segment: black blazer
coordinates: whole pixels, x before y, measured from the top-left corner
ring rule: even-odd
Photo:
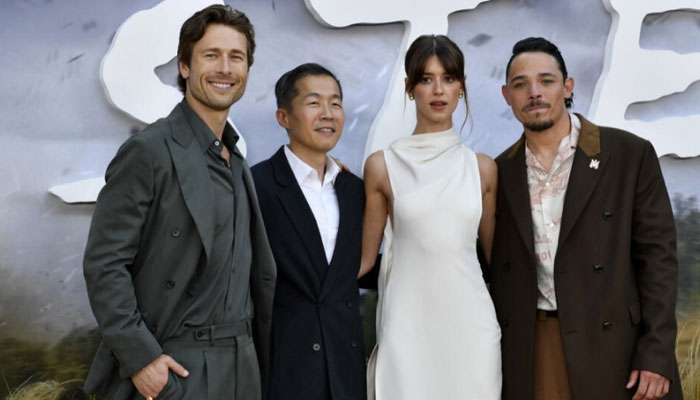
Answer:
[[[349,172],[340,172],[335,182],[340,218],[335,250],[329,267],[326,258],[317,224],[284,154],[284,149],[280,148],[271,158],[254,166],[252,171],[267,232],[278,270],[276,290],[274,298],[268,393],[268,400],[288,399],[325,400],[365,399],[366,389],[366,371],[362,329],[359,311],[359,292],[357,280],[361,257],[362,223],[365,201],[362,180]]]

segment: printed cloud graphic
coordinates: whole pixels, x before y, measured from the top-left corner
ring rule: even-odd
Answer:
[[[628,107],[637,103],[652,102],[666,96],[686,90],[693,82],[700,81],[700,53],[682,55],[672,51],[641,49],[640,44],[641,26],[646,15],[677,10],[700,10],[700,0],[602,0],[613,21],[608,38],[603,71],[597,83],[588,116],[597,123],[629,130],[652,141],[659,155],[674,154],[685,158],[700,155],[700,115],[677,117],[673,116],[649,122],[624,118]],[[177,89],[161,82],[155,72],[156,68],[169,62],[175,57],[180,26],[193,13],[210,4],[212,0],[164,0],[153,8],[135,13],[120,26],[102,63],[101,79],[106,95],[112,105],[141,121],[150,123],[167,114],[183,96]],[[414,0],[408,8],[403,0],[361,0],[349,1],[305,0],[305,5],[320,24],[335,28],[344,28],[352,25],[403,22],[405,29],[401,45],[382,107],[372,123],[365,148],[365,158],[372,152],[386,147],[394,140],[411,132],[415,124],[415,110],[404,94],[403,58],[408,45],[421,34],[446,34],[448,30],[448,17],[451,13],[472,9],[489,0]],[[105,181],[101,177],[53,187],[48,190],[68,203],[94,202]],[[245,154],[245,142],[241,140],[238,147]]]
[[[659,155],[675,154],[681,157],[692,157],[700,154],[700,115],[681,117],[670,117],[650,122],[625,119],[626,109],[632,104],[657,100],[668,95],[684,91],[694,82],[700,80],[700,53],[682,55],[668,50],[650,50],[640,48],[640,38],[643,19],[649,14],[680,10],[700,10],[700,1],[696,0],[603,0],[606,8],[612,15],[613,20],[607,43],[605,63],[594,92],[589,115],[597,124],[613,126],[630,131],[651,141]]]

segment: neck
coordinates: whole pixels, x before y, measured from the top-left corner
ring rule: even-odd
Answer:
[[[297,157],[305,163],[310,166],[315,170],[320,181],[323,183],[323,179],[325,175],[325,172],[327,155],[326,153],[318,152],[312,152],[298,146],[294,143],[290,143],[289,148]]]
[[[419,119],[414,129],[413,134],[420,134],[440,132],[445,131],[452,128],[453,126],[451,118],[447,120],[439,122],[431,121],[424,121],[424,120]]]
[[[532,131],[525,128],[525,134],[528,147],[536,157],[543,167],[549,170],[557,153],[561,140],[571,133],[571,121],[567,112],[563,117],[549,129],[542,131]]]
[[[185,97],[187,103],[206,124],[215,136],[220,140],[222,139],[223,131],[227,122],[229,109],[221,110],[216,110],[205,106],[191,97],[188,92]]]

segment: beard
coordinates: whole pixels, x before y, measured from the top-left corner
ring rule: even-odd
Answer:
[[[532,122],[523,124],[525,128],[531,131],[538,132],[544,131],[554,126],[554,121],[552,120],[545,120],[547,121]]]

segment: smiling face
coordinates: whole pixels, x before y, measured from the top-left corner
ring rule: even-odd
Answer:
[[[290,148],[299,158],[308,163],[312,160],[317,160],[322,157],[335,146],[341,136],[345,117],[340,90],[335,80],[327,75],[307,75],[297,80],[295,84],[298,93],[291,102],[289,108],[278,108],[276,115],[279,124],[288,131],[290,142]]]
[[[463,89],[463,84],[458,78],[446,72],[438,57],[433,55],[426,62],[422,77],[416,84],[411,93],[416,103],[417,123],[415,133],[435,132],[450,129],[452,125],[452,115],[458,103],[460,93]]]
[[[526,131],[541,132],[560,124],[568,124],[568,116],[564,100],[572,95],[575,81],[570,77],[564,79],[554,57],[543,52],[526,52],[518,55],[512,61],[506,83],[501,89],[506,102],[510,105],[515,116],[523,125]]]
[[[230,106],[241,98],[244,93],[248,77],[247,46],[247,39],[242,33],[228,26],[219,24],[211,24],[207,28],[202,38],[194,44],[190,65],[179,62],[180,73],[186,81],[186,90],[185,97],[189,105],[199,113],[224,112],[228,113]]]

